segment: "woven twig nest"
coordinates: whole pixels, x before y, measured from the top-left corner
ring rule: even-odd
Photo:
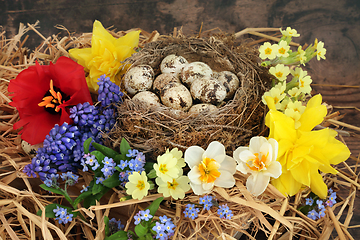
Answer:
[[[264,110],[260,100],[265,88],[266,82],[261,79],[262,72],[257,63],[258,58],[253,50],[234,46],[233,42],[224,37],[194,38],[162,36],[155,42],[148,43],[137,53],[127,60],[133,66],[145,64],[150,65],[154,70],[155,76],[160,74],[160,63],[166,56],[173,54],[184,57],[190,62],[200,61],[206,63],[215,71],[229,71],[237,75],[240,81],[240,85],[233,99],[220,104],[216,112],[204,112],[198,115],[191,114],[187,112],[172,109],[164,106],[151,108],[134,102],[129,98],[125,99],[118,109],[119,116],[117,125],[109,135],[112,147],[118,147],[123,136],[133,147],[156,156],[163,153],[166,148],[178,147],[181,151],[190,146],[196,145],[206,148],[211,141],[218,141],[224,144],[229,152],[234,151],[236,147],[247,144],[251,137],[259,134],[262,130],[262,123],[264,115]]]

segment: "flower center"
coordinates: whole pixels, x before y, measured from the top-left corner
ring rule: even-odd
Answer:
[[[284,48],[280,48],[279,51],[280,54],[284,55],[286,51]]]
[[[53,80],[50,80],[50,87],[49,92],[47,92],[42,100],[43,101],[39,103],[38,106],[43,107],[49,112],[54,114],[58,113],[61,109],[60,109],[59,105],[63,104],[63,103],[65,100],[60,90],[55,87],[55,89],[54,91]],[[59,90],[60,91],[55,91],[55,90]]]
[[[265,48],[265,54],[270,55],[272,51],[272,49],[271,48],[267,48],[266,50]]]
[[[249,160],[246,164],[251,170],[256,171],[266,170],[266,161],[268,156],[268,152],[266,155],[261,155],[261,158],[259,158],[259,153],[255,153],[255,158]]]
[[[178,185],[179,185],[175,180],[174,178],[172,184],[171,182],[167,182],[167,185],[169,189],[171,189],[175,190]]]
[[[166,174],[167,171],[168,173],[168,170],[166,164],[160,164],[159,170],[161,173]]]
[[[199,165],[199,169],[201,176],[200,175],[200,180],[203,182],[210,183],[215,181],[221,174],[218,170],[219,166],[220,167],[218,163],[213,159],[207,158],[205,158]]]
[[[278,72],[275,74],[277,78],[281,78],[283,75],[283,73],[279,71],[280,72]]]
[[[137,186],[136,186],[139,190],[143,190],[145,188],[145,184],[144,181],[140,180],[139,179]]]

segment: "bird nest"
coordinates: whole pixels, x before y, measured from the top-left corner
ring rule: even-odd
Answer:
[[[118,109],[118,124],[109,135],[109,142],[114,148],[120,144],[119,140],[123,137],[135,148],[156,156],[162,153],[168,148],[176,147],[183,150],[192,145],[197,145],[205,148],[211,141],[218,141],[224,144],[229,152],[234,151],[237,146],[246,145],[251,137],[260,134],[263,129],[264,107],[261,103],[261,97],[269,81],[268,77],[258,65],[258,59],[253,49],[235,45],[230,35],[217,35],[206,38],[190,37],[181,36],[176,37],[170,36],[162,36],[157,41],[148,43],[138,52],[126,60],[133,66],[146,64],[151,66],[154,70],[155,76],[160,74],[160,63],[167,56],[171,54],[182,56],[190,62],[203,62],[207,64],[215,71],[229,71],[237,75],[240,81],[240,86],[237,90],[233,99],[220,103],[217,110],[213,112],[207,111],[195,114],[163,106],[147,107],[146,105],[137,103],[127,97]]]

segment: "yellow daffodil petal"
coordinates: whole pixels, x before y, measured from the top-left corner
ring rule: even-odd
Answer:
[[[327,190],[328,190],[326,185],[323,181],[323,180],[322,176],[318,173],[315,173],[311,174],[311,181],[310,185],[311,191],[321,198],[321,199],[325,199],[327,195]]]

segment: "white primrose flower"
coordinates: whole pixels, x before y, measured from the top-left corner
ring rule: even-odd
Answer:
[[[274,139],[271,138],[267,140],[265,137],[260,136],[256,136],[250,139],[249,147],[239,147],[234,151],[233,155],[234,159],[238,162],[236,169],[240,171],[241,173],[246,174],[250,173],[251,174],[248,178],[246,184],[247,189],[254,195],[258,196],[264,192],[270,180],[270,177],[277,178],[281,175],[282,171],[282,167],[280,163],[276,160],[278,152],[278,142]]]
[[[236,164],[235,160],[231,157],[226,155],[225,151],[225,147],[220,142],[214,141],[209,144],[206,150],[198,146],[191,146],[185,151],[184,156],[185,161],[191,169],[188,175],[190,181],[190,185],[193,191],[197,195],[202,195],[211,192],[214,186],[226,188],[230,188],[234,186],[235,182],[233,175],[236,171]]]

